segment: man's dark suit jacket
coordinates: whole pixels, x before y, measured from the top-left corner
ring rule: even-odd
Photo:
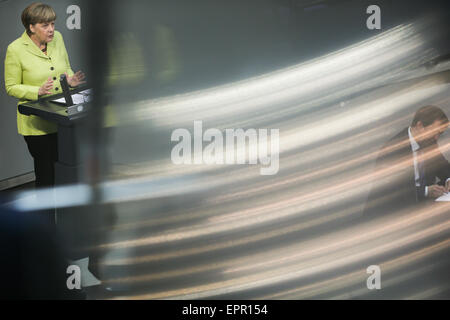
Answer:
[[[397,212],[411,208],[425,201],[425,186],[436,184],[444,185],[447,178],[450,178],[450,165],[440,151],[437,144],[418,150],[426,155],[426,161],[424,161],[424,177],[425,183],[420,188],[416,188],[415,181],[413,153],[409,139],[408,128],[406,128],[385,144],[381,150],[378,156],[372,178],[373,186],[368,198],[364,212],[364,216],[379,216]]]

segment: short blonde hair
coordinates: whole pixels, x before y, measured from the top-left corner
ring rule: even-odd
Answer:
[[[30,29],[30,25],[33,25],[37,23],[45,23],[52,22],[56,20],[56,14],[52,7],[48,5],[39,2],[35,2],[26,7],[22,13],[21,19],[24,26],[26,30],[27,34],[31,35],[32,33]]]

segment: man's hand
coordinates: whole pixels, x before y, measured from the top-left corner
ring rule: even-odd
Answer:
[[[49,77],[47,81],[39,88],[38,95],[40,96],[48,94],[51,94],[50,90],[53,88],[53,81],[51,77]]]
[[[69,86],[73,87],[77,87],[78,85],[83,84],[86,82],[82,80],[86,79],[85,78],[85,76],[83,72],[82,71],[78,71],[71,77],[68,76],[67,73],[65,73]]]
[[[450,180],[447,180],[445,184],[445,186],[446,192],[450,192]]]
[[[447,192],[447,187],[442,186],[438,185],[430,185],[432,186],[428,186],[428,193],[427,197],[432,198],[437,198],[443,195],[443,194]]]

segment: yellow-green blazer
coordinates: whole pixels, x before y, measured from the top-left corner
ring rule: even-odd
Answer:
[[[47,80],[50,77],[54,80],[52,94],[62,92],[59,80],[60,75],[67,71],[69,77],[73,75],[70,65],[68,55],[64,43],[62,35],[56,30],[53,40],[47,44],[47,55],[43,53],[25,32],[8,46],[5,61],[5,86],[8,94],[19,99],[19,104],[28,101],[38,100],[38,90]],[[25,136],[32,135],[43,135],[55,132],[57,131],[56,125],[41,118],[33,115],[28,116],[17,113],[17,117],[18,133]]]

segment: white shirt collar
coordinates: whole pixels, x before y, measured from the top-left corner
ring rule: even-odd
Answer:
[[[413,152],[417,151],[420,147],[419,145],[414,138],[411,132],[411,127],[409,127],[408,130],[409,139],[412,149]]]

